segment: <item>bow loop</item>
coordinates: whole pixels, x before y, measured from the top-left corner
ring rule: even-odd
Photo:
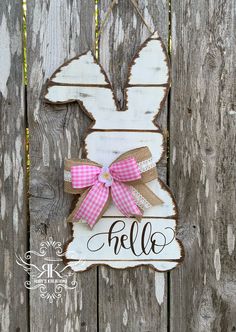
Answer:
[[[96,183],[98,176],[101,172],[101,168],[97,166],[91,165],[77,165],[71,167],[71,174],[72,186],[74,189],[87,188],[92,186]]]
[[[129,182],[141,179],[141,174],[138,165],[137,161],[132,157],[115,162],[110,167],[110,172],[114,180],[121,182]]]

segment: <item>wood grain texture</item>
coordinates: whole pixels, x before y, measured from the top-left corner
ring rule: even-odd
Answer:
[[[121,271],[115,271],[101,266],[99,270],[99,327],[101,331],[162,331],[166,331],[167,327],[167,288],[166,277],[162,274],[154,272],[146,268],[141,268],[133,270]],[[127,79],[128,69],[128,65],[141,44],[150,34],[141,21],[130,2],[126,0],[120,0],[118,6],[114,9],[100,38],[99,55],[100,62],[106,71],[114,87],[117,98],[119,101],[121,110],[124,106],[124,97],[123,92]],[[140,8],[145,17],[146,21],[153,27],[153,31],[158,29],[161,37],[167,42],[168,30],[168,3],[161,1],[148,0],[150,1],[139,1]],[[99,6],[100,20],[103,20],[106,12],[110,3],[108,0],[101,0]],[[166,127],[166,112],[163,112],[161,116],[157,118],[157,123],[161,125],[164,130]],[[160,168],[164,177],[166,176],[165,158]]]
[[[235,40],[236,36],[236,5],[234,1],[227,0],[205,1],[172,1],[172,73],[173,77],[170,128],[171,151],[170,164],[170,184],[174,191],[179,205],[181,221],[180,233],[185,245],[186,253],[185,263],[176,271],[171,272],[171,314],[170,323],[172,332],[204,332],[208,331],[221,332],[236,331],[236,282],[235,221],[236,217],[235,196],[236,170],[235,166],[236,126],[236,106],[235,102],[236,90],[235,80],[236,66]]]
[[[63,170],[64,158],[78,158],[80,151],[80,145],[85,129],[90,122],[76,105],[54,107],[45,105],[42,99],[45,82],[59,66],[72,57],[91,48],[94,42],[94,0],[61,1],[55,0],[39,2],[40,1],[28,1],[28,55],[29,75],[28,108],[30,139],[30,158],[31,162],[30,175],[30,249],[38,250],[41,241],[53,236],[55,241],[60,241],[64,244],[71,236],[71,229],[65,221],[69,213],[73,199],[72,195],[64,193],[63,182]],[[47,303],[39,297],[39,291],[30,291],[30,321],[31,331],[97,331],[97,273],[96,269],[75,277],[79,286],[74,290],[65,291],[60,299],[51,304]],[[34,258],[33,263],[42,265],[42,260]]]
[[[0,203],[0,254],[0,330],[5,332],[16,331],[28,331],[28,325],[27,321],[28,311],[27,291],[24,286],[24,282],[27,278],[25,271],[16,264],[15,254],[23,256],[27,248],[27,211],[25,154],[25,113],[24,94],[23,71],[22,40],[22,20],[21,1],[16,1],[10,0],[0,3],[0,84],[0,179],[1,202]]]

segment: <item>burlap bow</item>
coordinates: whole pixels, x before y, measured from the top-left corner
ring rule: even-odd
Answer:
[[[124,216],[130,217],[132,216],[141,221],[144,210],[153,206],[158,205],[164,202],[154,194],[145,183],[149,182],[157,178],[156,164],[152,160],[152,156],[148,147],[142,147],[127,152],[123,154],[108,167],[105,167],[87,159],[73,160],[65,160],[65,191],[74,194],[81,194],[75,208],[68,218],[68,221],[86,221],[91,228],[100,219],[107,209],[112,199],[116,206]]]

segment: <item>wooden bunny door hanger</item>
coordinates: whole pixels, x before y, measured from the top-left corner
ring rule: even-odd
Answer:
[[[164,152],[164,143],[163,134],[153,121],[159,111],[160,112],[168,94],[170,83],[169,61],[165,47],[157,32],[154,32],[144,43],[134,57],[129,70],[127,84],[125,90],[125,112],[118,111],[117,102],[111,85],[105,72],[91,51],[81,54],[58,68],[47,83],[45,102],[53,104],[65,104],[73,102],[77,102],[82,110],[92,119],[93,123],[85,139],[84,159],[65,159],[64,180],[65,191],[78,196],[78,202],[67,220],[73,224],[73,237],[65,250],[66,263],[75,271],[84,271],[94,265],[107,265],[111,267],[121,269],[143,265],[148,265],[159,271],[167,271],[176,267],[183,259],[184,251],[181,243],[176,237],[176,229],[178,216],[176,203],[170,190],[157,176],[156,165],[162,157]]]

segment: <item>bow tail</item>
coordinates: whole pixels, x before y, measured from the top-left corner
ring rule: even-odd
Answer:
[[[131,186],[132,190],[132,194],[134,199],[136,203],[141,209],[143,211],[150,208],[154,206],[161,205],[164,203],[162,199],[155,194],[146,184],[139,182],[141,183],[133,183]]]
[[[142,216],[142,212],[141,211],[136,204],[131,191],[130,187],[122,182],[114,181],[111,187],[111,195],[113,200],[115,204],[122,214],[126,216],[126,217],[137,216]]]
[[[109,188],[106,187],[101,183],[97,181],[94,186],[83,194],[79,200],[74,211],[73,211],[69,221],[86,221],[91,228],[93,227],[95,223],[99,220],[106,209],[108,205],[109,197]]]

